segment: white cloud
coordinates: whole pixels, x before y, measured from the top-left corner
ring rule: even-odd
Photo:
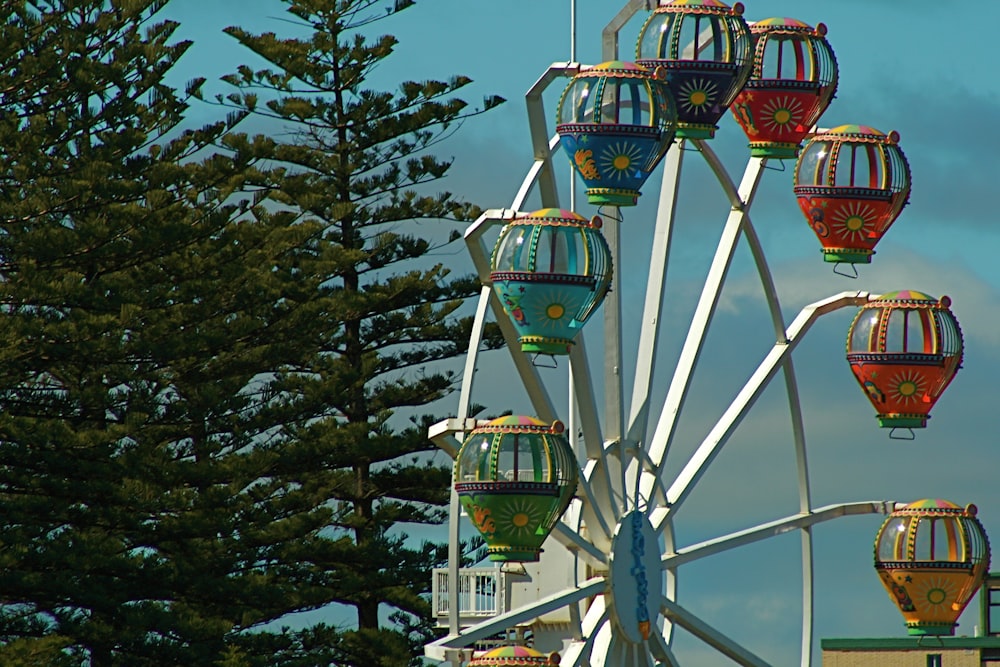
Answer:
[[[972,339],[992,347],[1000,346],[1000,324],[995,315],[1000,309],[1000,286],[993,284],[957,258],[935,258],[898,247],[875,256],[871,265],[859,265],[860,280],[852,280],[833,274],[832,265],[819,262],[814,258],[780,262],[771,267],[787,320],[791,320],[801,307],[818,300],[845,291],[865,290],[874,295],[904,289],[914,289],[936,297],[947,295],[952,299],[952,310],[960,322],[966,341]],[[729,313],[737,314],[764,307],[764,298],[756,274],[731,276],[719,307]]]

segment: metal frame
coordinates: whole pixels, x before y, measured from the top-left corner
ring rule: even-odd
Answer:
[[[767,663],[690,612],[676,601],[677,568],[698,559],[795,530],[800,531],[802,558],[802,666],[811,666],[813,611],[813,562],[811,530],[815,524],[846,516],[891,512],[894,504],[887,501],[848,503],[815,509],[811,505],[805,435],[792,358],[794,348],[819,317],[844,307],[861,305],[870,299],[866,292],[847,292],[807,305],[786,328],[772,276],[749,214],[766,165],[766,159],[750,158],[738,188],[707,142],[693,139],[691,143],[713,171],[730,209],[669,387],[651,435],[647,432],[653,412],[650,400],[676,208],[685,150],[682,141],[665,158],[641,325],[637,343],[638,361],[627,407],[622,369],[622,316],[619,290],[612,290],[604,304],[603,409],[600,413],[583,333],[570,353],[570,388],[576,411],[569,409],[583,434],[580,488],[574,503],[551,537],[589,565],[598,574],[576,586],[464,629],[460,628],[457,596],[459,523],[457,494],[452,493],[449,581],[449,635],[424,647],[428,657],[459,665],[470,657],[468,647],[481,639],[568,605],[575,610],[569,645],[562,658],[562,667],[648,667],[678,664],[670,649],[675,624],[739,664],[758,666]],[[786,387],[796,463],[799,506],[796,514],[697,544],[676,548],[672,522],[689,495],[769,383],[780,371]],[[776,337],[772,348],[673,480],[662,478],[676,426],[740,238],[746,239],[756,265]],[[466,231],[465,241],[483,287],[478,301],[456,418],[435,425],[430,437],[453,457],[463,433],[476,425],[467,417],[483,328],[490,310],[502,331],[516,371],[538,417],[552,421],[558,413],[532,360],[520,352],[516,335],[490,285],[490,252],[483,241],[487,231],[514,218],[537,186],[543,207],[559,207],[552,157],[560,138],[549,135],[542,95],[551,83],[579,72],[584,66],[574,62],[554,63],[527,92],[526,100],[534,160],[509,209],[489,210]],[[605,603],[610,546],[619,519],[633,509],[643,509],[665,548],[661,563],[665,576],[657,630],[642,647],[614,639],[613,612]],[[617,57],[618,31],[637,11],[656,5],[650,0],[630,0],[603,31],[603,53],[606,61]],[[616,268],[620,266],[619,216],[613,210],[604,228]],[[580,615],[578,604],[590,598],[589,608]],[[587,538],[577,530],[581,520],[587,525]]]

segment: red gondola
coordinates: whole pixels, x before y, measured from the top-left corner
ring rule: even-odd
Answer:
[[[770,18],[751,24],[754,47],[754,61],[752,73],[730,108],[749,138],[751,153],[754,157],[793,158],[797,156],[801,142],[828,106],[836,90],[838,78],[837,64],[832,49],[825,38],[826,26],[821,23],[815,28],[798,20],[786,18]]]
[[[795,170],[794,189],[799,205],[821,243],[825,261],[840,263],[870,263],[875,246],[897,218],[908,201],[911,180],[909,165],[898,145],[899,135],[895,132],[885,134],[873,128],[859,125],[844,125],[815,135],[803,149]]]
[[[863,306],[853,322],[848,339],[847,357],[856,378],[877,411],[880,426],[892,428],[923,428],[935,403],[960,368],[963,356],[963,341],[959,324],[950,310],[950,299],[945,296],[939,300],[920,292],[906,290],[882,295]]]

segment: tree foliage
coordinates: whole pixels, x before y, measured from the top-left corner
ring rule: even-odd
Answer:
[[[361,651],[357,664],[403,664],[403,653],[389,649],[379,611],[392,608],[411,650],[428,638],[426,593],[429,588],[429,565],[443,563],[447,556],[442,545],[415,546],[393,529],[399,524],[433,524],[441,522],[450,484],[451,465],[429,464],[425,455],[434,449],[425,436],[432,418],[412,411],[409,425],[399,423],[400,410],[421,408],[446,395],[456,379],[438,363],[465,353],[470,331],[468,320],[456,316],[464,299],[476,293],[480,285],[472,276],[451,277],[449,267],[433,257],[439,246],[456,238],[437,229],[421,236],[417,220],[469,220],[480,211],[447,192],[433,192],[426,186],[444,177],[452,163],[427,153],[463,119],[501,103],[501,98],[489,97],[473,111],[453,93],[471,83],[467,77],[402,82],[395,92],[366,88],[368,75],[392,53],[397,40],[389,34],[369,40],[357,32],[413,3],[376,0],[291,0],[287,7],[309,34],[285,39],[273,33],[254,34],[234,26],[226,31],[271,65],[258,71],[245,66],[225,80],[238,89],[219,102],[279,122],[295,139],[271,144],[266,157],[276,166],[258,184],[268,199],[324,230],[302,257],[333,259],[321,292],[342,306],[302,387],[303,396],[316,396],[333,410],[332,418],[305,424],[295,433],[299,441],[330,445],[353,463],[333,474],[332,490],[338,507],[332,522],[335,535],[349,535],[360,567],[347,569],[339,602],[356,609]],[[491,331],[486,345],[499,345],[499,335]]]
[[[3,664],[176,665],[404,665],[426,616],[427,569],[443,557],[435,546],[414,547],[391,528],[399,521],[436,522],[447,485],[446,468],[410,459],[428,450],[423,416],[400,430],[393,412],[427,404],[450,390],[451,378],[433,365],[458,353],[467,327],[456,312],[474,282],[448,277],[446,267],[419,263],[435,244],[398,229],[413,218],[466,217],[475,211],[445,194],[416,194],[412,188],[442,177],[448,165],[420,153],[466,111],[450,94],[466,82],[406,84],[395,94],[364,91],[363,78],[391,49],[391,37],[371,43],[349,34],[379,2],[291,2],[290,11],[316,29],[311,41],[294,42],[230,31],[262,56],[273,50],[276,74],[241,71],[232,81],[280,92],[257,109],[253,93],[239,94],[224,121],[188,128],[183,115],[204,84],[197,79],[178,92],[164,81],[190,44],[171,41],[177,24],[156,19],[166,0],[33,0],[10,4],[0,28],[0,421],[0,660]],[[302,130],[298,140],[286,143],[236,133],[237,123],[254,110],[289,119]],[[289,613],[323,608],[338,601],[359,610],[356,630],[317,623],[296,631],[280,625]],[[405,613],[397,630],[380,630],[377,612],[382,601]],[[313,75],[331,77],[303,95],[287,86],[315,82]]]

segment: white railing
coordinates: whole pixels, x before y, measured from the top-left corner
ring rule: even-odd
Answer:
[[[495,566],[485,568],[463,568],[459,570],[458,583],[459,592],[458,597],[460,619],[481,619],[495,616],[505,611],[505,579],[500,569]],[[446,624],[449,612],[448,577],[448,568],[438,568],[433,570],[432,601],[435,617]]]

